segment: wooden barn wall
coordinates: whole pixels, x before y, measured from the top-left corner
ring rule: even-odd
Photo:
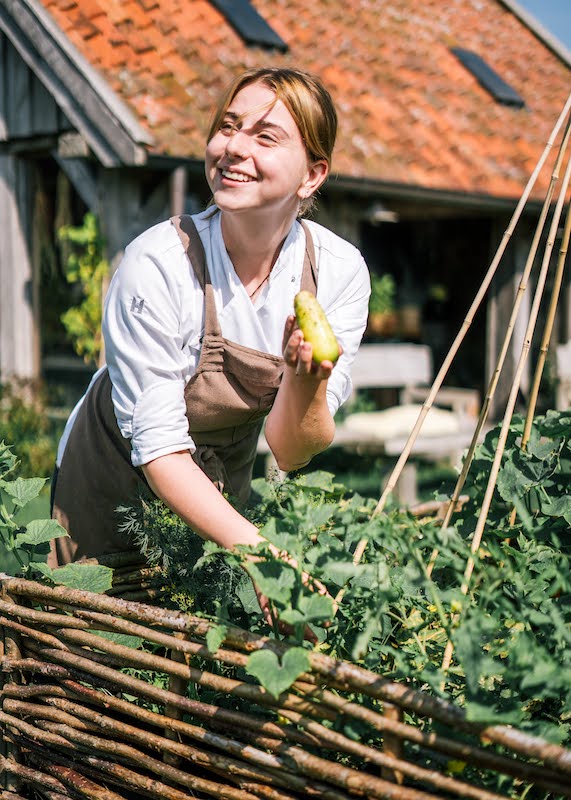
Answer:
[[[17,51],[4,34],[0,34],[0,142],[8,142],[19,139],[58,134],[71,129],[71,125],[54,101],[52,97],[22,59]]]
[[[37,302],[33,263],[29,245],[31,238],[30,219],[30,185],[32,178],[30,163],[23,159],[0,152],[0,223],[3,234],[3,245],[0,250],[0,380],[4,381],[16,375],[25,378],[37,377],[39,369],[39,345],[37,321]]]

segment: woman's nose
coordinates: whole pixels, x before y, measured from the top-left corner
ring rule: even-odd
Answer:
[[[234,157],[244,158],[248,153],[248,138],[246,134],[239,130],[235,130],[228,138],[226,145],[226,152]]]

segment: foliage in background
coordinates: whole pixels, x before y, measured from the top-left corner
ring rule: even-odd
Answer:
[[[0,551],[2,572],[10,570],[19,576],[34,580],[42,576],[58,584],[95,592],[103,592],[111,587],[112,569],[98,565],[84,564],[70,564],[60,568],[51,569],[45,562],[50,540],[68,535],[64,529],[55,519],[35,519],[24,521],[26,506],[37,498],[47,479],[39,477],[27,478],[17,477],[18,459],[9,446],[0,440]]]
[[[46,410],[46,399],[44,385],[37,381],[14,381],[0,386],[0,441],[13,442],[17,443],[19,457],[16,469],[18,475],[26,476],[51,475],[54,467],[58,440],[61,433],[62,423],[57,423],[50,419]]]
[[[146,506],[146,520],[130,518],[131,532],[137,533],[144,550],[164,565],[174,600],[181,607],[268,634],[268,629],[256,603],[251,583],[242,579],[246,569],[273,606],[276,616],[294,628],[289,640],[301,650],[305,625],[310,625],[319,636],[319,649],[335,657],[348,659],[389,677],[446,697],[464,706],[470,719],[493,724],[507,723],[568,746],[571,742],[571,548],[568,537],[571,509],[568,487],[571,479],[571,412],[551,412],[535,422],[533,435],[525,452],[518,446],[523,421],[514,421],[487,528],[466,597],[460,589],[499,431],[492,431],[478,450],[472,477],[465,488],[471,499],[447,530],[433,517],[419,519],[408,511],[393,508],[371,519],[375,501],[351,494],[328,473],[311,473],[276,485],[256,480],[257,501],[248,513],[268,541],[297,560],[298,568],[274,558],[266,544],[256,548],[256,564],[202,541],[182,525],[168,527],[169,512],[159,504]],[[250,671],[274,694],[299,675],[299,664],[280,666],[280,684],[275,683],[277,664],[250,664]],[[343,586],[345,594],[336,615],[330,599],[311,591],[304,572],[323,582],[333,597]],[[455,657],[447,675],[440,668],[448,637],[453,639]],[[364,538],[368,543],[362,563],[356,566],[351,559],[356,546]],[[439,553],[431,578],[426,569],[435,548]],[[516,524],[510,528],[509,516],[514,502],[518,512]],[[277,626],[271,635],[281,636]]]
[[[396,285],[394,277],[390,274],[386,273],[380,276],[371,272],[371,293],[369,301],[369,312],[372,314],[381,314],[393,311],[395,308],[395,301]]]
[[[72,247],[66,263],[66,277],[68,282],[77,286],[81,292],[81,300],[77,305],[68,309],[62,316],[62,321],[78,355],[82,355],[86,363],[98,364],[102,346],[101,330],[103,287],[109,273],[109,264],[104,255],[104,243],[96,216],[89,211],[84,217],[82,226],[64,226],[58,230],[59,239],[66,242]]]

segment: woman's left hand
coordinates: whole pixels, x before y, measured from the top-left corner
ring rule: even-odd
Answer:
[[[319,364],[314,363],[311,343],[305,341],[302,331],[297,325],[296,317],[292,315],[287,318],[285,325],[283,341],[283,356],[286,364],[295,370],[297,375],[310,375],[318,380],[328,380],[335,365],[330,361],[323,361]]]

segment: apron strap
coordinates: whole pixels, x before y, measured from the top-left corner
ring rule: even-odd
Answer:
[[[205,310],[204,331],[205,335],[221,336],[215,304],[213,290],[206,261],[206,257],[203,244],[195,224],[190,215],[181,215],[170,218],[175,227],[182,242],[195,275],[204,293],[205,299]]]
[[[300,220],[305,236],[306,243],[304,264],[300,286],[300,290],[308,290],[317,295],[318,268],[313,240],[309,227],[303,220]]]
[[[206,283],[210,283],[210,278],[206,262],[206,258],[204,248],[195,224],[190,215],[179,215],[171,218],[171,222],[175,227],[182,242],[197,279],[203,291],[204,291]]]

